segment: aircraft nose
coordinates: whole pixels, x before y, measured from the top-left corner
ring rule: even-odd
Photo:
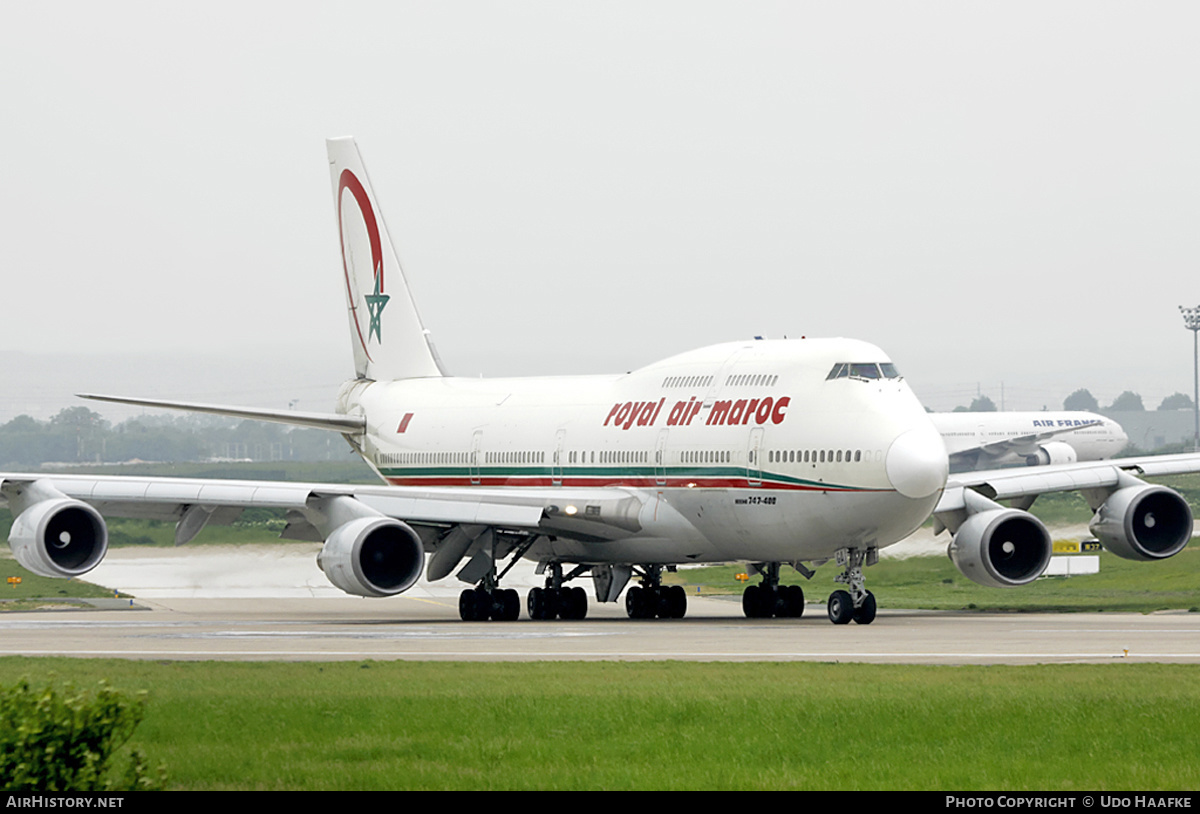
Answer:
[[[948,474],[948,457],[941,437],[931,424],[906,431],[895,439],[886,454],[885,467],[889,481],[900,494],[910,498],[925,498],[944,487]]]

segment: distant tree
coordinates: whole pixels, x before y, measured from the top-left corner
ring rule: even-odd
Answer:
[[[973,400],[968,410],[971,412],[993,412],[997,411],[996,406],[992,400],[986,396],[980,395]]]
[[[1144,411],[1144,407],[1141,396],[1131,391],[1125,391],[1116,398],[1109,409],[1115,411]]]
[[[99,414],[83,406],[77,406],[62,409],[50,419],[50,424],[59,427],[85,427],[103,429],[107,429],[110,423]]]
[[[1177,392],[1167,397],[1166,397],[1157,409],[1161,411],[1166,410],[1193,409],[1193,402],[1191,398],[1185,394]]]
[[[956,407],[951,411],[957,413],[968,412],[969,408],[965,406],[960,405]]]
[[[43,427],[42,423],[28,415],[24,414],[17,416],[2,426],[0,426],[0,434],[5,433],[29,433],[41,431]]]
[[[1099,404],[1093,395],[1086,389],[1079,389],[1067,397],[1064,402],[1063,409],[1071,411],[1085,411],[1094,412],[1099,410]]]

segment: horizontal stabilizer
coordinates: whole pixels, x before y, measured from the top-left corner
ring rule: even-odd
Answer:
[[[360,434],[365,432],[366,426],[364,417],[329,413],[317,413],[286,410],[271,410],[163,400],[156,400],[92,394],[76,394],[82,398],[100,401],[203,413],[279,423],[302,427],[340,432],[346,434]]]

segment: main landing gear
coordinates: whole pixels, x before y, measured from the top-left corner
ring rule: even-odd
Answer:
[[[530,618],[536,620],[551,620],[558,618],[565,620],[583,620],[586,616],[588,608],[586,590],[581,587],[565,587],[561,563],[549,563],[550,575],[547,579],[545,588],[536,587],[530,590],[527,596],[527,608]],[[566,578],[567,580],[586,569],[578,569]]]
[[[749,618],[798,618],[803,614],[805,598],[802,587],[798,585],[779,586],[780,562],[771,562],[759,566],[763,576],[761,584],[747,586],[743,593],[742,605],[745,616]]]
[[[661,585],[662,566],[658,565],[642,566],[640,585],[631,587],[626,591],[626,612],[631,619],[643,619],[664,618],[679,619],[685,616],[687,608],[687,598],[685,589],[680,585],[666,586]]]
[[[841,625],[848,624],[852,619],[859,624],[869,624],[875,619],[877,609],[876,600],[873,594],[865,589],[865,581],[862,574],[862,566],[875,564],[878,558],[877,549],[872,548],[865,551],[858,549],[841,549],[836,552],[836,563],[844,567],[843,573],[836,576],[834,581],[847,585],[850,591],[836,590],[829,597],[827,607],[828,615],[832,623]]]
[[[461,592],[459,600],[460,618],[464,621],[514,621],[518,619],[520,607],[519,595],[515,589],[503,589],[496,587],[490,590],[482,585],[473,589],[466,589]]]
[[[500,588],[500,580],[530,547],[527,543],[511,548],[512,562],[499,574],[496,569],[496,545],[479,560],[481,564],[471,576],[479,579],[478,587],[462,590],[459,599],[460,618],[465,621],[515,621],[519,618],[521,602],[516,590]],[[578,565],[571,573],[564,575],[562,563],[548,563],[549,572],[545,588],[537,587],[530,590],[527,597],[527,607],[530,618],[536,620],[581,620],[586,617],[588,608],[587,592],[581,587],[567,587],[565,583],[590,570],[590,566]]]
[[[462,621],[516,621],[520,616],[520,599],[516,589],[504,589],[500,587],[500,579],[510,570],[532,543],[532,539],[516,542],[506,539],[499,539],[491,532],[492,536],[489,544],[477,553],[463,570],[459,572],[459,578],[469,582],[479,579],[478,587],[462,590],[459,599],[459,613]],[[496,563],[499,557],[510,555],[512,559],[502,572],[497,573]]]

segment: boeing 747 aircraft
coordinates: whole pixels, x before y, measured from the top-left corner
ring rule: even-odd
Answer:
[[[546,582],[525,597],[532,619],[581,619],[588,610],[587,592],[575,583],[590,576],[595,601],[614,602],[623,594],[629,617],[682,618],[688,604],[682,588],[663,585],[662,574],[684,563],[748,562],[762,581],[745,589],[742,608],[749,617],[799,616],[805,608],[802,588],[779,585],[784,565],[808,576],[822,563],[836,561],[841,585],[826,601],[831,622],[871,624],[878,608],[862,574],[883,548],[908,536],[932,514],[953,536],[948,552],[963,573],[982,584],[1017,587],[1038,578],[1050,560],[1051,540],[1043,524],[1023,509],[1002,507],[1000,498],[1028,504],[1041,492],[1080,488],[1096,512],[1091,528],[1111,551],[1136,560],[1169,558],[1187,545],[1192,529],[1191,509],[1175,492],[1135,476],[1200,470],[1197,455],[949,475],[943,439],[885,352],[866,342],[840,338],[731,342],[695,350],[618,375],[541,378],[471,379],[446,376],[412,300],[355,142],[343,137],[327,143],[355,373],[338,392],[335,413],[299,413],[93,395],[89,398],[277,421],[340,433],[385,482],[375,486],[13,473],[0,476],[0,494],[16,516],[9,541],[20,564],[41,575],[64,577],[83,575],[101,561],[108,545],[104,515],[173,520],[180,545],[211,524],[229,523],[249,506],[286,509],[285,538],[324,541],[317,561],[332,583],[351,595],[388,598],[409,589],[423,573],[432,581],[453,575],[467,585],[458,603],[462,620],[516,620],[522,606],[515,590],[501,587],[506,571],[521,557],[537,562]]]

